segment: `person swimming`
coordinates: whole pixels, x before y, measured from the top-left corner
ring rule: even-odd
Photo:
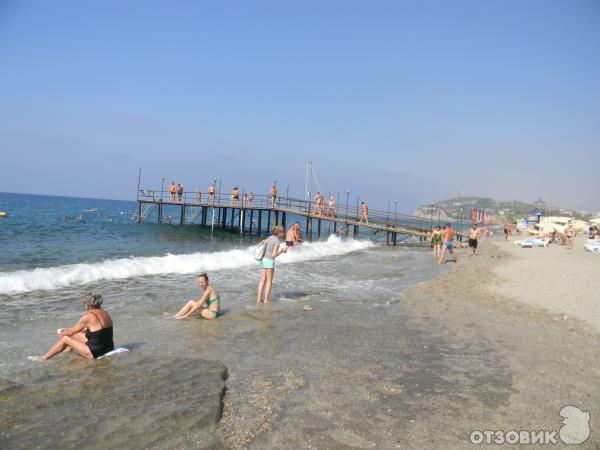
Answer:
[[[175,319],[179,320],[187,318],[196,311],[202,317],[209,320],[218,317],[220,313],[220,297],[217,291],[209,284],[209,280],[206,273],[202,273],[198,275],[198,284],[204,292],[200,299],[196,302],[191,300],[175,315]]]
[[[49,359],[60,353],[74,350],[82,356],[88,359],[95,359],[109,352],[114,350],[113,333],[113,323],[111,317],[106,311],[101,309],[103,298],[100,294],[87,293],[84,299],[84,307],[88,312],[71,328],[59,329],[58,331],[60,338],[56,344],[44,355],[36,357],[30,357],[29,359],[40,361]]]

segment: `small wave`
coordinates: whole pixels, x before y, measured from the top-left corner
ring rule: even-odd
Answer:
[[[29,271],[17,271],[0,274],[0,293],[15,294],[38,290],[49,290],[106,280],[115,280],[154,275],[181,274],[189,274],[204,271],[212,271],[256,266],[258,262],[253,258],[254,247],[209,253],[174,254],[152,257],[136,257],[107,260],[96,263],[83,263],[36,269]],[[288,264],[347,254],[374,246],[372,242],[355,240],[343,241],[337,237],[333,236],[323,242],[307,243],[279,257],[278,264]]]

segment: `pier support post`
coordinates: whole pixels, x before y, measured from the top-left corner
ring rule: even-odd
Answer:
[[[282,212],[282,225],[284,229],[285,232],[287,230],[286,221],[286,212]]]
[[[253,209],[251,209],[250,212],[250,216],[249,231],[249,235],[253,234],[252,233],[253,223]]]
[[[321,238],[321,229],[322,221],[321,219],[317,219],[317,235],[318,235],[317,239],[320,240]]]
[[[163,213],[163,206],[162,199],[160,203],[159,201],[158,212],[158,224],[160,224],[162,223]]]
[[[337,232],[337,221],[334,221],[334,234],[338,233]]]
[[[356,238],[358,236],[359,232],[359,227],[358,225],[354,225],[353,234],[354,238]]]
[[[280,212],[276,211],[274,213],[274,226],[278,226],[279,224],[279,213]]]
[[[260,236],[262,232],[262,210],[259,209],[258,212],[258,236]]]
[[[271,210],[268,210],[267,230],[267,233],[270,234],[271,226]]]
[[[137,222],[139,225],[142,221],[142,204],[139,200],[138,203],[138,213]]]
[[[219,209],[222,210],[222,228],[224,229],[226,228],[227,212],[227,208],[224,207]]]
[[[244,219],[244,209],[242,208],[240,208],[239,213],[239,225],[240,235],[244,236],[243,235]]]
[[[184,225],[185,223],[186,213],[186,209],[185,204],[184,202],[181,206],[180,223],[180,225]]]

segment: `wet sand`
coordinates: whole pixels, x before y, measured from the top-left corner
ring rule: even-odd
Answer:
[[[600,417],[599,351],[600,337],[577,321],[563,319],[554,313],[520,303],[499,294],[491,287],[503,284],[494,273],[500,267],[513,265],[517,260],[502,243],[484,242],[478,256],[467,259],[465,250],[460,250],[460,264],[447,263],[441,277],[409,289],[400,303],[393,305],[385,319],[379,318],[377,328],[369,316],[347,312],[343,325],[321,321],[318,316],[295,319],[306,321],[303,335],[281,344],[295,347],[295,359],[303,369],[285,373],[286,359],[248,373],[234,371],[225,399],[225,413],[219,428],[219,442],[229,447],[270,448],[470,448],[469,435],[474,430],[560,430],[560,408],[566,405],[574,405],[591,412],[593,433],[581,448],[598,448],[600,429],[594,429],[594,417]],[[328,327],[327,339],[318,339],[320,327]],[[304,339],[307,345],[298,344]]]

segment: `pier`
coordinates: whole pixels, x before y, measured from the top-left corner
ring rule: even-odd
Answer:
[[[387,211],[369,209],[369,222],[361,221],[361,205],[351,205],[337,203],[333,211],[325,207],[323,211],[319,211],[314,201],[285,197],[277,197],[274,202],[270,195],[254,195],[251,201],[243,199],[241,194],[239,200],[233,200],[230,195],[215,193],[212,197],[206,192],[184,192],[182,196],[173,198],[169,192],[138,189],[137,198],[138,207],[134,219],[138,224],[149,220],[158,223],[168,222],[183,225],[199,225],[206,228],[225,230],[245,236],[268,236],[274,226],[280,225],[285,229],[294,222],[301,222],[305,241],[321,240],[333,235],[384,241],[389,245],[396,245],[400,242],[405,241],[425,243],[437,222],[414,216]],[[464,235],[457,230],[457,239],[462,240]]]

